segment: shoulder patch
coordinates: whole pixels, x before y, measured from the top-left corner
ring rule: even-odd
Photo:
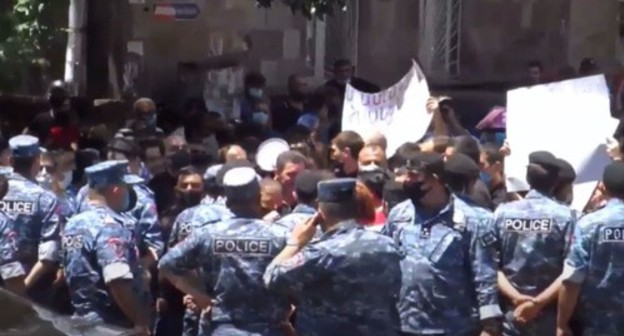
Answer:
[[[480,239],[481,245],[484,247],[488,247],[496,243],[497,239],[494,233],[492,232],[487,232],[487,233],[483,235]]]
[[[286,269],[290,269],[295,268],[303,264],[305,260],[305,258],[302,253],[297,253],[297,254],[285,260],[280,263],[280,266]]]
[[[229,239],[212,239],[213,251],[214,254],[232,254],[254,256],[270,256],[272,251],[271,239],[237,239],[231,238]]]

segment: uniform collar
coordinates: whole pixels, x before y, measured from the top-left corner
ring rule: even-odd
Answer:
[[[304,204],[298,204],[292,211],[291,213],[304,214],[312,214],[316,213],[316,209],[308,205]]]
[[[617,198],[612,198],[608,200],[605,205],[604,208],[620,206],[624,206],[624,200]]]
[[[461,231],[465,228],[465,215],[463,210],[458,206],[461,202],[460,198],[453,194],[451,194],[449,198],[449,203],[436,213],[426,217],[422,216],[424,214],[419,214],[418,208],[414,206],[414,213],[413,224],[419,223],[423,226],[431,226],[440,223],[457,229]]]
[[[532,189],[526,194],[525,199],[531,199],[546,198],[550,198],[550,197],[536,190]]]
[[[323,233],[323,234],[320,239],[325,239],[338,234],[352,230],[354,228],[358,227],[359,225],[356,221],[352,219],[353,220],[349,220],[343,221],[338,223],[329,230]]]

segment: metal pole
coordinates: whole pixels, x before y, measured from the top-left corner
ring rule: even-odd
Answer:
[[[85,93],[86,64],[85,55],[85,33],[87,6],[87,0],[70,0],[68,16],[68,38],[66,52],[66,56],[64,78],[69,87],[71,94],[76,95],[81,95]]]
[[[452,29],[453,7],[453,3],[452,5],[453,0],[445,0],[446,5],[445,9],[446,13],[445,28],[445,40],[444,55],[445,59],[444,63],[445,69],[445,75],[450,77],[451,73],[451,50]]]

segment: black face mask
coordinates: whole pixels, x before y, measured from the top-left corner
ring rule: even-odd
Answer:
[[[382,171],[370,171],[368,172],[359,172],[358,179],[370,189],[378,198],[382,198],[384,186],[387,180],[387,175]]]
[[[305,93],[300,92],[296,91],[294,91],[290,93],[290,96],[293,101],[300,102],[304,101],[306,96]]]
[[[136,193],[133,189],[134,188],[129,187],[128,190],[128,194],[129,200],[127,208],[122,211],[122,212],[131,211],[136,206],[138,199],[138,197]]]
[[[422,187],[425,183],[421,181],[420,182],[406,183],[403,184],[403,188],[405,193],[407,197],[411,199],[413,202],[418,203],[424,198],[429,191],[430,190],[423,190]]]
[[[191,207],[199,205],[203,197],[203,193],[195,191],[186,191],[184,192],[178,191],[178,197],[180,205],[182,205],[186,207]]]

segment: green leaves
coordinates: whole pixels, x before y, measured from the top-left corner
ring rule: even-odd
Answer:
[[[11,91],[23,78],[24,74],[34,67],[40,68],[48,66],[49,62],[45,58],[46,51],[65,34],[61,29],[50,24],[57,13],[51,10],[53,5],[55,10],[67,11],[67,1],[57,0],[0,0],[12,3],[12,6],[8,4],[0,7],[0,90]]]
[[[322,19],[327,15],[331,15],[337,11],[346,9],[346,0],[281,0],[281,2],[290,7],[293,13],[293,14],[300,13],[309,19],[316,17]],[[280,0],[256,0],[257,6],[261,8],[270,8],[273,3]]]

